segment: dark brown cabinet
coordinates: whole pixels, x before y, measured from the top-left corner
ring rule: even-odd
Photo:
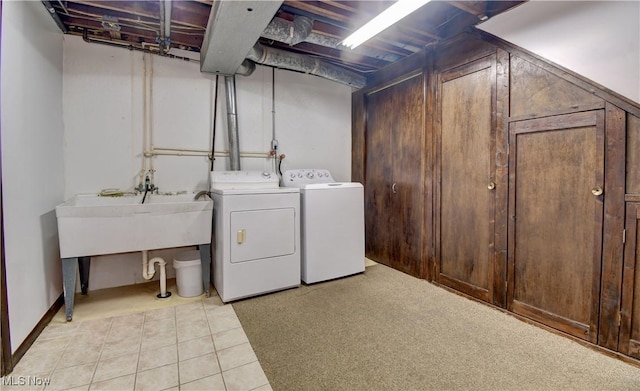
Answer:
[[[636,358],[640,358],[640,245],[640,202],[629,202],[626,207],[626,227],[625,234],[626,238],[624,259],[623,284],[619,349],[623,353]],[[640,197],[636,198],[640,201]]]
[[[401,82],[371,93],[366,96],[367,107],[366,118],[365,199],[365,217],[366,255],[374,260],[415,276],[422,277],[424,272],[423,257],[423,221],[424,185],[425,181],[423,173],[424,125],[424,85],[422,75],[419,74]]]
[[[353,95],[353,175],[365,183],[366,256],[392,267],[510,311],[518,316],[563,332],[598,347],[640,358],[640,111],[640,105],[505,42],[495,40],[481,33],[462,36],[426,49],[425,53],[369,77],[373,84]]]
[[[602,236],[604,195],[604,110],[599,110],[510,123],[510,216],[512,221],[509,238],[509,265],[508,306],[512,311],[591,342],[597,343],[598,315],[602,258]]]
[[[436,181],[435,278],[439,283],[485,301],[493,302],[495,254],[494,250],[496,197],[496,187],[507,185],[496,181],[496,136],[495,132],[496,90],[496,57],[493,55],[441,73],[438,79],[438,103],[439,125],[436,138]]]

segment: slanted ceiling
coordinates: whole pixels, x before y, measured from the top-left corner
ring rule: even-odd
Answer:
[[[337,44],[373,17],[391,5],[394,1],[332,1],[328,0],[310,1],[238,1],[184,0],[162,1],[154,0],[132,1],[42,1],[65,34],[83,36],[86,41],[154,52],[164,55],[174,55],[198,60],[200,51],[213,43],[219,48],[227,47],[229,51],[224,54],[230,60],[222,63],[220,73],[229,73],[242,56],[246,47],[251,48],[256,41],[264,47],[270,47],[323,60],[365,77],[374,72],[421,50],[426,46],[445,40],[491,17],[506,11],[524,1],[432,1],[352,52]],[[275,40],[272,35],[260,33],[275,18],[277,22],[293,21],[296,16],[305,16],[313,21],[311,36],[306,40],[293,45]],[[210,20],[213,10],[219,9],[225,12]],[[207,28],[214,33],[205,41]],[[247,9],[251,9],[252,18],[246,19]]]

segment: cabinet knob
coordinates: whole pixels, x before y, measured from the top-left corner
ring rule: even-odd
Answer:
[[[591,191],[594,196],[598,196],[603,194],[603,189],[599,186],[595,186]]]
[[[489,182],[488,186],[486,187],[490,190],[496,189],[495,188],[496,186],[494,182]]]
[[[392,186],[392,190],[393,194],[396,194],[397,193],[396,184],[397,183],[393,183]]]

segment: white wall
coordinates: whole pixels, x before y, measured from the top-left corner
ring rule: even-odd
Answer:
[[[3,199],[6,271],[12,352],[16,350],[62,292],[61,273],[55,212],[54,207],[64,199],[62,96],[62,36],[41,2],[6,2],[2,3],[1,104],[1,127]]]
[[[493,18],[477,27],[561,65],[635,101],[640,103],[640,1],[530,1]]]
[[[143,110],[143,56],[140,52],[84,42],[80,37],[65,36],[64,47],[65,198],[80,193],[97,193],[106,188],[134,189],[142,166]],[[350,181],[351,143],[351,88],[316,77],[277,69],[275,76],[276,137],[279,142],[279,152],[286,155],[281,168],[327,168],[340,181]],[[198,64],[156,56],[147,56],[147,75],[153,61],[153,81],[146,84],[153,92],[146,97],[153,129],[153,142],[156,147],[208,150],[211,145],[215,76],[200,73]],[[238,76],[236,81],[240,151],[269,152],[272,136],[272,68],[259,66],[250,77]],[[159,156],[154,158],[155,182],[161,191],[199,190],[208,188],[209,159],[203,157]],[[140,253],[95,257],[91,266],[90,290],[142,282]],[[225,83],[220,77],[216,137],[216,150],[227,150]],[[241,158],[243,170],[271,170],[273,163],[271,159]],[[228,169],[228,158],[216,158],[215,170]],[[170,261],[178,249],[152,253]],[[168,270],[169,277],[174,276],[173,270]]]

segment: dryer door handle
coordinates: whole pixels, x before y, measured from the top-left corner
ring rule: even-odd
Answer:
[[[241,229],[237,231],[237,242],[238,244],[242,244],[245,242],[246,238],[246,231],[245,229]]]

